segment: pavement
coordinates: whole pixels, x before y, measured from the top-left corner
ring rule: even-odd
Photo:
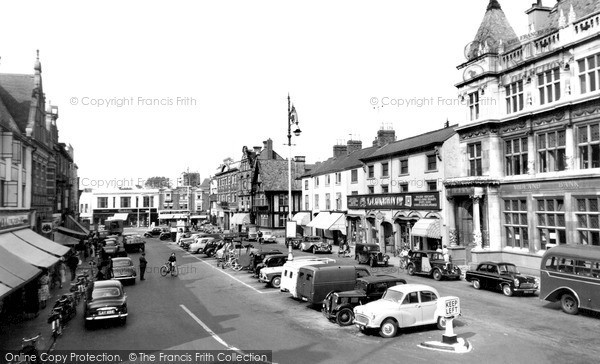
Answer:
[[[32,319],[15,322],[2,322],[0,326],[0,350],[21,350],[22,338],[30,338],[35,336],[39,333],[41,336],[37,343],[37,350],[47,352],[53,349],[54,343],[52,336],[51,326],[47,321],[53,306],[60,296],[69,292],[70,286],[70,272],[67,268],[67,279],[62,288],[56,287],[50,290],[50,297],[45,307],[39,311],[37,316]],[[83,313],[83,301],[80,301],[77,310],[77,315],[67,323],[63,331],[69,329],[69,325],[74,321],[78,321],[78,319]],[[86,263],[82,263],[81,267],[87,266],[89,259]],[[84,269],[78,268],[77,274]]]

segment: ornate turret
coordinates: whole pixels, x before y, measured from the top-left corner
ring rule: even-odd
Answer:
[[[490,0],[485,13],[484,17],[476,35],[468,50],[467,57],[470,60],[487,53],[498,53],[498,48],[501,43],[507,44],[507,41],[516,39],[517,35],[508,21],[497,0]]]

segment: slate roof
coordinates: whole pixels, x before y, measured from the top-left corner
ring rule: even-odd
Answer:
[[[572,5],[576,16],[575,19],[578,20],[587,16],[593,13],[600,11],[600,1],[596,0],[559,0],[554,6],[549,15],[549,27],[558,29],[558,21],[560,14],[560,10],[562,10],[565,17],[568,19],[568,17],[571,5]]]
[[[407,154],[411,151],[439,145],[451,137],[456,133],[457,124],[448,127],[412,137],[396,141],[385,145],[369,155],[360,159],[364,161],[378,159],[389,156],[396,155]]]
[[[475,37],[473,41],[470,45],[469,52],[467,56],[469,60],[476,58],[480,55],[479,48],[487,46],[492,51],[498,47],[500,39],[504,43],[505,43],[518,37],[510,24],[497,0],[491,0],[487,7],[486,12]]]
[[[6,130],[18,133],[20,133],[19,127],[18,126],[14,120],[12,116],[4,104],[4,103],[1,98],[0,100],[0,126],[1,126],[7,129]]]
[[[315,168],[304,175],[303,177],[310,177],[328,174],[352,169],[359,168],[363,163],[359,160],[367,157],[378,149],[375,145],[371,147],[364,148],[343,156],[330,158],[325,161],[318,164]]]
[[[288,160],[274,160],[258,160],[258,170],[260,177],[260,189],[264,191],[288,191]],[[292,190],[301,190],[301,181],[297,179],[304,174],[305,169],[300,170],[296,169],[299,164],[292,163]]]
[[[22,133],[26,133],[26,129],[28,124],[29,115],[33,91],[35,86],[34,81],[34,75],[16,74],[0,74],[0,98],[4,103]]]

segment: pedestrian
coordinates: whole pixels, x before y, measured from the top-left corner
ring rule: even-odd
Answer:
[[[142,253],[139,259],[140,278],[140,280],[145,280],[145,278],[144,277],[147,264],[147,261],[145,257],[145,253]]]
[[[438,245],[436,251],[436,252],[441,253],[442,253],[441,245]]]
[[[58,272],[59,280],[59,288],[62,288],[64,283],[66,282],[66,273],[65,258],[61,256],[61,260],[59,262]]]
[[[443,245],[442,253],[444,258],[444,259],[445,262],[449,262],[450,260],[449,250],[448,250],[446,245]]]
[[[39,289],[38,296],[41,307],[44,308],[46,307],[46,303],[47,301],[50,297],[49,288],[49,284],[50,280],[48,271],[47,269],[43,269],[43,273],[39,280]]]
[[[69,267],[71,274],[71,281],[75,280],[76,274],[76,269],[79,264],[79,259],[76,253],[73,250],[72,254],[67,261],[67,266]]]

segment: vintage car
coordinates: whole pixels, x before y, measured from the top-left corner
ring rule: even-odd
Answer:
[[[381,299],[362,305],[354,307],[355,324],[361,332],[370,329],[378,329],[381,336],[387,338],[393,337],[397,334],[398,328],[413,327],[433,324],[437,324],[439,329],[445,329],[446,325],[445,310],[445,305],[438,305],[438,301],[445,303],[435,288],[420,284],[403,284],[388,288]]]
[[[283,266],[277,266],[273,267],[265,267],[260,270],[259,281],[265,283],[270,286],[274,288],[280,288],[281,282],[281,277],[283,270]]]
[[[178,245],[184,249],[187,250],[189,249],[190,245],[196,241],[198,237],[200,237],[202,233],[193,233],[186,237],[180,238]]]
[[[104,245],[102,248],[102,253],[105,258],[114,257],[126,257],[127,253],[122,243],[118,242],[115,238],[109,238],[104,241]]]
[[[322,311],[325,317],[331,320],[335,319],[340,326],[352,325],[354,318],[353,308],[381,298],[388,288],[400,284],[406,284],[405,280],[400,278],[387,275],[378,275],[376,276],[369,276],[358,278],[354,290],[338,292],[332,292],[326,296],[323,302]]]
[[[300,246],[304,240],[304,237],[299,235],[298,235],[294,238],[286,238],[285,240],[285,244],[286,248],[288,248],[290,243],[292,244],[292,248],[294,249],[298,249],[301,247]]]
[[[217,250],[221,249],[225,243],[225,241],[221,239],[215,239],[207,242],[202,252],[200,252],[206,255],[206,256],[211,257],[215,254]]]
[[[475,289],[479,289],[484,288],[501,290],[505,296],[511,296],[516,292],[524,294],[534,294],[539,286],[536,277],[521,275],[514,264],[501,262],[483,262],[478,265],[476,269],[467,271],[465,276],[465,280],[471,283]]]
[[[204,249],[208,243],[209,242],[217,239],[213,237],[201,237],[197,239],[193,243],[189,245],[188,249],[190,253],[194,253],[198,254],[203,253]]]
[[[256,277],[260,278],[260,272],[262,268],[271,267],[281,267],[286,262],[288,258],[288,254],[276,254],[272,255],[269,255],[265,257],[261,263],[257,264],[255,268],[254,273]]]
[[[144,233],[144,237],[156,237],[160,235],[163,231],[163,228],[157,227],[155,227],[149,230]]]
[[[435,251],[416,251],[409,258],[407,264],[407,273],[410,275],[424,275],[432,277],[439,282],[442,278],[455,279],[460,279],[461,275],[460,269],[455,265],[450,262],[445,261],[443,254]]]
[[[131,259],[127,257],[121,257],[119,258],[112,258],[112,275],[113,279],[120,280],[126,280],[131,283],[135,285],[136,277],[136,268],[133,263]]]
[[[159,240],[164,241],[170,241],[172,238],[172,233],[169,231],[162,231],[159,236]]]
[[[318,252],[328,253],[332,253],[332,246],[324,241],[323,239],[317,236],[305,236],[302,243],[300,245],[300,251],[309,251],[314,254]]]
[[[127,297],[120,281],[114,280],[104,280],[102,281],[94,281],[89,284],[86,293],[85,300],[84,317],[87,328],[91,322],[103,320],[118,320],[125,325],[128,316]]]
[[[275,235],[274,235],[270,232],[264,232],[260,240],[260,243],[265,244],[277,243],[277,240]]]
[[[267,250],[255,250],[250,253],[251,257],[250,264],[248,268],[249,272],[254,273],[256,272],[256,269],[258,265],[262,263],[264,259],[268,256],[275,255],[281,255],[282,253],[280,250],[276,249],[269,249]]]
[[[357,243],[355,247],[355,258],[358,263],[363,264],[368,264],[372,267],[379,265],[383,265],[388,266],[389,256],[381,252],[379,245],[375,244],[367,244]]]
[[[127,235],[123,237],[124,243],[124,249],[128,252],[145,251],[145,242],[140,235],[135,234],[133,235]]]

